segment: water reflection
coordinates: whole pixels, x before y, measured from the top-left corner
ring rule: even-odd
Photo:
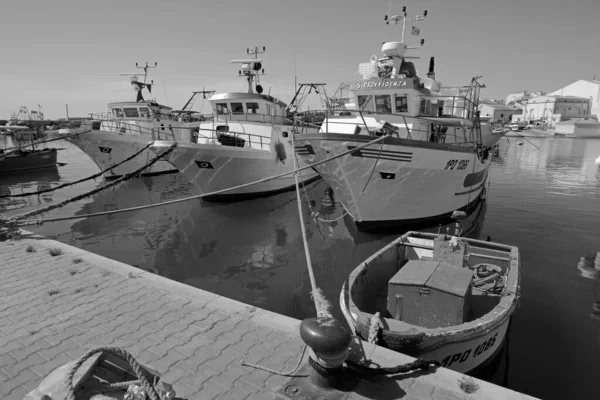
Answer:
[[[58,168],[54,167],[35,170],[18,171],[20,173],[14,173],[2,174],[0,177],[0,196],[6,196],[17,195],[49,189],[53,183],[60,181],[60,174]],[[18,209],[26,206],[42,206],[47,203],[52,202],[52,193],[44,193],[33,197],[0,197],[0,208],[4,211],[8,211]]]
[[[581,257],[581,258],[577,266],[580,272],[582,277],[589,279],[594,280],[593,288],[592,288],[594,300],[592,304],[592,309],[590,313],[590,317],[600,322],[600,251],[594,255]]]

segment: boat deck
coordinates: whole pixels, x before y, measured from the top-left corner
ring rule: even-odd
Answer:
[[[164,381],[173,384],[178,398],[197,399],[273,399],[277,391],[285,387],[288,378],[239,364],[242,360],[280,371],[292,371],[301,356],[303,344],[297,333],[300,321],[253,307],[146,272],[130,266],[42,237],[25,233],[21,239],[0,241],[0,363],[0,399],[21,399],[54,369],[77,358],[92,348],[102,345],[118,346],[130,352],[139,361],[158,371]],[[381,398],[392,399],[463,399],[469,396],[460,387],[461,374],[442,368],[432,371],[362,380],[348,398],[355,399]],[[411,362],[413,358],[362,342],[353,344],[352,352],[372,359],[384,367]],[[527,399],[531,397],[482,381],[473,380],[479,387],[473,398],[482,399]]]

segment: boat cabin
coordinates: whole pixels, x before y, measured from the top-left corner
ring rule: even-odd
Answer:
[[[224,120],[281,124],[285,124],[286,110],[287,105],[283,102],[271,96],[257,93],[245,93],[232,92],[228,93],[220,93],[214,95],[209,99],[216,118]]]
[[[372,56],[370,62],[359,64],[359,72],[364,78],[351,85],[350,90],[353,100],[347,108],[361,113],[344,112],[339,116],[327,118],[321,126],[321,133],[364,134],[380,134],[382,127],[391,125],[397,128],[397,136],[401,138],[440,143],[451,144],[473,143],[474,138],[473,125],[474,114],[477,108],[478,86],[474,85],[463,88],[442,88],[439,82],[435,80],[432,57],[428,76],[419,76],[413,63],[407,60],[405,53],[409,49],[404,42],[387,42],[382,45],[383,58]]]
[[[153,102],[120,102],[107,104],[111,113],[111,117],[117,119],[123,119],[146,120],[151,118],[151,116],[158,114],[168,118],[172,113],[172,108]]]

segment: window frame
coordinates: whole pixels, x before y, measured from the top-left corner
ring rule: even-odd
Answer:
[[[395,94],[394,97],[394,107],[395,113],[408,113],[408,96],[405,94]],[[404,104],[400,104],[406,109],[404,111],[398,110],[398,100],[402,100],[400,99],[404,99]]]
[[[252,114],[255,115],[260,113],[260,103],[256,102],[247,102],[245,103],[246,109],[248,114]]]
[[[126,118],[139,118],[139,112],[137,107],[124,107],[123,110],[123,112]],[[132,113],[133,110],[136,113]],[[129,112],[130,114],[127,113]]]
[[[239,102],[231,102],[230,104],[231,110],[231,114],[237,114],[235,115],[244,114],[244,107],[243,103]],[[238,111],[236,111],[236,107],[237,107],[239,106]],[[240,107],[241,109],[241,111],[239,111]]]
[[[228,103],[216,103],[215,105],[217,113],[217,115],[228,115],[229,113],[229,107]]]

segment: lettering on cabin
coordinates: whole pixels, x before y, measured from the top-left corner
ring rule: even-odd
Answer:
[[[396,88],[407,87],[407,81],[404,79],[384,79],[386,80],[374,81],[366,81],[358,82],[356,86],[356,90],[376,89],[381,88]]]
[[[449,367],[456,362],[457,363],[464,363],[472,354],[472,358],[475,358],[491,349],[495,345],[498,334],[497,332],[495,335],[477,346],[474,350],[472,349],[467,349],[466,351],[457,353],[450,355],[443,359],[441,363],[442,367]]]

